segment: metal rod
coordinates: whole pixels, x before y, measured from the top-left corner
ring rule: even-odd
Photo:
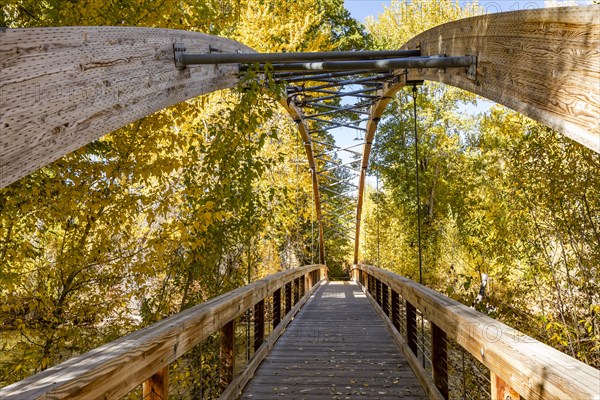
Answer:
[[[329,109],[333,110],[342,111],[358,109],[362,108],[371,107],[374,102],[370,101],[363,102],[354,104],[350,106],[345,106],[347,107],[337,105],[322,103],[315,103],[311,104],[299,105],[300,107],[304,107],[312,109],[315,109],[320,107]],[[364,110],[360,112],[365,112]],[[365,113],[369,114],[368,112]]]
[[[345,111],[350,111],[356,113],[365,115],[369,115],[371,113],[358,109],[367,106],[366,104],[357,104],[359,105],[350,106],[346,107],[338,108],[334,106],[329,106],[325,105],[324,107],[335,108],[332,110],[319,113],[315,114],[305,114],[305,118],[316,117],[334,114]]]
[[[339,147],[334,144],[330,143],[328,143],[320,141],[313,139],[311,139],[311,143],[312,142],[326,146],[338,149]]]
[[[310,130],[308,133],[310,135],[321,132],[328,132],[328,131],[342,127],[341,125],[336,125],[334,124],[330,121],[324,121],[317,118],[313,119],[317,122],[329,122],[333,124],[333,126],[322,127],[317,129]],[[360,130],[366,133],[366,129],[362,128],[357,125],[344,125],[347,127],[354,129]],[[357,122],[362,122],[365,120],[359,120]]]
[[[363,143],[359,143],[361,144],[357,144],[343,148],[338,147],[336,150],[328,151],[326,151],[316,156],[317,158],[321,156],[327,155],[331,153],[335,153],[337,151],[346,151],[353,154],[360,156],[363,154],[360,152],[354,151],[349,149],[362,146],[365,144]]]
[[[324,73],[320,71],[303,71],[299,72],[282,72],[274,73],[273,76],[274,79],[301,78],[305,77],[309,78],[314,77],[318,77],[322,76],[322,77],[338,75],[341,76],[352,75],[356,73],[361,73],[360,71],[348,71],[333,73]],[[362,73],[369,73],[370,71],[365,70]]]
[[[374,80],[383,80],[391,78],[394,75],[390,74],[380,75],[377,77],[368,77],[352,80],[341,80],[335,83],[333,83],[322,85],[310,87],[304,87],[292,86],[288,87],[288,93],[297,92],[308,92],[340,86],[343,86],[353,84],[367,84]]]
[[[329,196],[327,200],[331,200],[338,197],[342,196],[347,195],[355,191],[356,190],[350,190],[333,196]],[[328,201],[322,201],[322,203],[326,203]]]
[[[327,234],[333,232],[339,235],[337,236],[345,237],[351,240],[355,239],[350,234],[346,233],[339,232],[336,228],[331,228],[324,233]]]
[[[361,70],[357,71],[347,71],[343,72],[327,73],[323,74],[318,71],[310,72],[312,71],[303,71],[299,77],[297,72],[289,73],[294,75],[288,78],[281,75],[288,75],[288,73],[281,74],[277,74],[274,76],[275,80],[282,80],[288,82],[314,81],[323,80],[328,80],[334,78],[347,76],[364,74],[368,73],[372,73],[372,71],[366,70]]]
[[[328,187],[323,186],[322,189],[329,192],[333,193],[337,195],[340,195],[344,192],[339,192],[332,189]]]
[[[396,58],[372,60],[333,61],[297,63],[292,63],[272,64],[273,71],[312,71],[316,70],[329,71],[338,71],[364,69],[369,69],[374,71],[379,70],[383,71],[401,69],[443,68],[464,67],[470,67],[475,59],[471,56],[454,56],[450,57],[418,57]],[[241,70],[248,69],[242,65]]]
[[[347,170],[354,171],[358,171],[359,166],[361,165],[356,166],[358,167],[352,168],[352,164],[356,163],[360,164],[361,160],[357,160],[344,164],[339,164],[334,166],[330,168],[326,168],[317,172],[318,176],[325,172],[330,172],[336,170],[340,168],[346,168]]]
[[[308,116],[304,119],[312,120],[317,122],[326,123],[331,125],[337,128],[345,127],[360,130],[366,132],[366,129],[360,127],[356,125],[344,124],[326,120],[314,117],[315,116]],[[361,119],[352,122],[355,122],[359,124],[363,122],[369,121],[369,117],[365,119]],[[323,128],[316,131],[312,131],[309,133],[321,132],[319,131],[333,129],[331,128]]]
[[[419,275],[419,283],[423,285],[422,257],[421,228],[421,215],[420,200],[419,177],[419,150],[418,143],[419,141],[417,125],[417,89],[414,85],[412,89],[413,97],[413,116],[414,124],[415,146],[415,163],[416,185],[417,218],[418,236],[418,253]]]
[[[300,100],[295,104],[302,105],[308,103],[322,101],[336,98],[347,97],[347,96],[369,98],[378,98],[378,96],[370,95],[366,95],[363,93],[376,91],[378,89],[372,88],[368,89],[363,89],[350,92],[341,92],[334,94],[326,96],[318,97],[311,97],[304,99]]]
[[[214,64],[237,63],[245,64],[260,63],[297,62],[304,61],[327,60],[363,60],[385,58],[413,57],[420,55],[420,50],[399,50],[395,51],[344,51],[322,52],[260,53],[220,53],[198,54],[189,54],[185,53],[181,54],[181,61],[183,65],[204,64]]]
[[[358,189],[358,186],[354,184],[349,182],[349,181],[357,178],[359,176],[357,175],[356,175],[347,180],[331,181],[329,182],[333,182],[328,184],[332,186],[332,187],[336,186],[340,184],[344,184],[344,186],[348,186]],[[326,177],[326,175],[323,176]]]
[[[327,214],[333,214],[338,215],[340,211],[348,207],[344,205],[343,205],[339,207],[334,209],[334,210],[328,212],[324,210],[324,212],[327,212]]]

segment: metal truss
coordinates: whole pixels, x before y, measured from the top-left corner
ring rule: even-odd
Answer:
[[[307,158],[314,160],[312,169],[314,190],[319,197],[316,201],[317,214],[321,213],[320,230],[324,235],[332,234],[345,240],[358,240],[362,202],[365,182],[365,173],[372,144],[374,130],[381,114],[377,105],[385,102],[386,88],[399,82],[409,69],[439,69],[465,67],[475,71],[476,56],[434,56],[422,57],[419,50],[330,52],[312,53],[286,53],[188,54],[183,45],[175,44],[175,64],[180,68],[194,64],[239,64],[239,71],[264,70],[277,83],[286,85],[285,95],[288,108],[294,108],[293,117],[310,141],[303,143],[310,154]],[[337,138],[347,142],[341,135],[352,135],[348,140],[358,141],[355,145],[345,144],[341,146],[335,143],[333,130]]]

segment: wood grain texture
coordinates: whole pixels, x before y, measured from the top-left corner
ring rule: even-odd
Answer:
[[[477,55],[477,80],[468,79],[465,69],[408,71],[408,80],[430,80],[442,82],[477,94],[504,105],[552,128],[596,152],[600,151],[600,4],[581,7],[546,8],[493,14],[464,19],[439,26],[423,33],[410,40],[402,49],[420,49],[422,55]]]
[[[168,365],[261,300],[271,295],[286,283],[315,270],[320,271],[321,277],[326,277],[326,266],[316,264],[283,271],[212,299],[110,343],[11,385],[0,389],[0,398],[4,400],[61,399],[107,399],[120,398],[148,379],[158,371]]]
[[[323,281],[319,281],[308,290],[300,300],[274,329],[261,346],[255,353],[242,372],[236,376],[219,398],[223,400],[235,399],[239,397],[242,391],[253,376],[258,368],[272,349],[279,338],[285,331],[287,327],[312,294]]]
[[[519,394],[515,391],[500,378],[495,374],[491,373],[490,379],[491,385],[491,400],[519,400],[520,398]]]
[[[166,366],[157,372],[149,379],[144,382],[142,386],[142,398],[145,400],[162,400],[168,398],[169,378],[169,366]]]
[[[163,108],[203,94],[234,86],[239,81],[237,65],[192,66],[183,70],[175,68],[173,56],[173,43],[184,43],[191,52],[208,53],[210,47],[226,52],[254,52],[250,48],[231,40],[199,33],[164,29],[121,27],[58,27],[49,28],[5,29],[0,32],[0,130],[0,187],[5,186],[35,170],[104,135]]]
[[[335,399],[356,398],[395,399],[402,398],[407,400],[426,399],[425,395],[400,351],[358,286],[347,282],[328,282],[321,285],[304,306],[276,344],[244,391],[241,399],[317,399],[324,398]]]
[[[434,290],[401,276],[372,266],[359,265],[353,267],[364,271],[385,283],[418,309],[428,320],[436,325],[446,333],[447,337],[454,340],[522,396],[527,399],[551,399],[555,400],[572,399],[597,399],[600,395],[600,371],[538,341],[504,324],[459,303]]]
[[[417,357],[415,341],[415,349],[413,350],[394,324],[388,315],[384,314],[382,309],[378,305],[376,301],[367,290],[367,288],[361,285],[364,292],[375,310],[386,326],[394,341],[401,350],[409,365],[427,396],[431,400],[444,400],[444,398],[437,388],[431,375],[423,368],[422,363]]]

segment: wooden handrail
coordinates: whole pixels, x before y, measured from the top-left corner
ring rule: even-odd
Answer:
[[[406,278],[382,269],[366,265],[354,265],[353,270],[353,279],[368,287],[367,293],[374,290],[375,298],[382,298],[380,292],[383,283],[395,294],[401,295],[407,302],[407,309],[414,307],[432,324],[433,332],[453,340],[490,370],[492,383],[497,383],[499,387],[506,385],[504,389],[506,394],[515,392],[527,399],[600,399],[600,371],[475,310],[468,307],[434,290]],[[492,398],[499,398],[497,394],[499,389],[492,388]],[[397,327],[395,320],[399,317],[392,314],[391,323]],[[434,375],[436,370],[439,366],[433,365]],[[447,370],[447,366],[443,365],[440,370]],[[445,355],[442,359],[446,362]]]
[[[327,266],[316,264],[283,271],[217,297],[121,338],[4,388],[0,389],[0,398],[4,400],[30,399],[75,399],[120,398],[147,381],[149,388],[158,381],[166,381],[152,378],[163,374],[168,365],[200,343],[210,335],[232,323],[234,319],[288,284],[302,280],[314,289],[321,280],[326,279]],[[311,292],[306,290],[305,299]]]

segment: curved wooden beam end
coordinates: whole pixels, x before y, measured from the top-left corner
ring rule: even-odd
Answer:
[[[239,80],[238,65],[214,65],[192,66],[181,69],[175,68],[174,43],[183,43],[190,52],[207,53],[215,49],[226,52],[251,52],[250,48],[229,39],[193,32],[166,29],[123,27],[57,27],[51,28],[8,29],[0,31],[0,131],[0,187],[4,187],[37,169],[117,129],[159,110],[200,95],[234,86]]]
[[[521,113],[565,135],[600,154],[600,49],[600,4],[590,6],[546,8],[485,15],[459,20],[433,28],[417,36],[404,45],[403,49],[420,48],[422,55],[477,55],[476,77],[469,76],[464,69],[431,70],[411,71],[408,75],[408,80],[432,80],[452,85],[487,98]]]

